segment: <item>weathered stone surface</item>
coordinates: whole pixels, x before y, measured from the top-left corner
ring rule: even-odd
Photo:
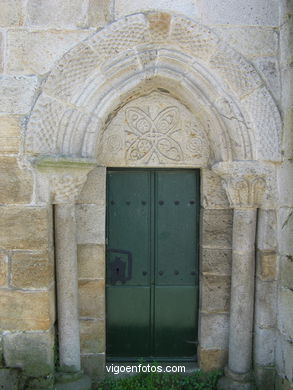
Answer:
[[[97,383],[97,381],[103,379],[104,375],[105,365],[105,354],[102,353],[100,354],[81,355],[81,364],[82,368],[87,375],[91,378],[94,383]]]
[[[83,27],[86,25],[87,13],[87,5],[85,0],[50,0],[50,3],[46,0],[29,0],[27,5],[28,19],[28,23],[33,26],[43,26],[66,27]]]
[[[0,112],[16,114],[27,114],[31,109],[32,104],[34,96],[37,91],[38,87],[38,79],[34,76],[16,76],[0,76]]]
[[[203,169],[201,177],[202,183],[202,204],[204,208],[208,209],[221,208],[221,209],[226,208],[231,208],[226,194],[225,188],[224,190],[220,176],[207,169]]]
[[[78,251],[77,255],[78,263],[78,275],[79,279],[105,279],[105,249],[103,245],[93,245],[87,244],[85,245],[78,245]]]
[[[17,153],[19,149],[20,141],[21,123],[21,118],[18,116],[14,116],[0,115],[0,149],[1,153]]]
[[[259,72],[266,83],[269,89],[277,100],[280,100],[281,95],[280,72],[277,58],[273,57],[266,57],[264,58],[258,58],[253,60],[253,63]]]
[[[98,204],[102,206],[106,205],[105,204],[106,192],[106,167],[98,167],[89,172],[87,180],[82,190],[77,203],[86,204]]]
[[[105,208],[98,205],[76,205],[77,225],[77,244],[104,244],[105,240]]]
[[[0,209],[0,247],[8,249],[22,249],[35,250],[47,249],[49,244],[52,232],[51,219],[51,210],[40,207],[30,207],[12,206],[8,207],[2,206]]]
[[[33,187],[33,183],[31,174],[26,170],[20,169],[16,158],[6,156],[8,157],[0,157],[0,174],[1,178],[0,195],[0,203],[4,204],[8,204],[13,203],[13,204],[22,203],[29,203],[31,202]]]
[[[274,390],[292,390],[292,386],[288,379],[278,375],[276,377],[276,384]]]
[[[261,57],[276,56],[278,53],[278,33],[277,29],[269,28],[264,28],[257,26],[243,26],[224,25],[220,26],[213,26],[212,29],[228,44],[247,58],[254,59],[252,58]]]
[[[195,0],[187,0],[183,2],[179,3],[178,1],[174,0],[158,0],[154,6],[153,0],[138,0],[135,2],[126,2],[123,0],[115,0],[115,18],[117,18],[134,13],[143,9],[144,10],[155,9],[153,8],[172,11],[179,13],[184,14],[190,17],[194,17],[199,16],[197,6]]]
[[[2,287],[7,285],[8,281],[8,257],[6,254],[2,253],[0,253],[0,286]]]
[[[293,320],[292,322],[293,314],[293,291],[289,289],[285,288],[280,288],[279,293],[279,303],[278,301],[279,308],[278,327],[282,333],[284,333],[288,338],[292,338],[293,332]]]
[[[198,352],[199,354],[199,360],[200,368],[204,371],[210,371],[218,369],[223,369],[225,366],[227,362],[228,356],[228,350],[210,350],[199,348]]]
[[[254,251],[255,245],[256,220],[256,213],[255,209],[234,209],[233,226],[233,245],[232,243],[233,250],[241,253],[250,252]]]
[[[82,317],[96,318],[103,319],[105,316],[105,294],[104,287],[105,289],[105,284],[103,280],[91,281],[86,281],[82,280],[84,281],[79,281],[79,293],[80,315]]]
[[[203,247],[214,248],[220,248],[227,249],[231,248],[232,242],[232,210],[203,210],[202,214],[202,241]]]
[[[214,275],[203,275],[201,281],[201,310],[207,312],[226,312],[229,310],[230,298],[230,276]]]
[[[18,382],[18,377],[19,373],[17,369],[13,369],[1,368],[0,371],[0,384],[2,389],[5,390],[17,390],[19,389]]]
[[[275,210],[266,210],[260,209],[258,215],[257,243],[257,248],[264,250],[271,250],[276,248],[277,244],[277,221],[276,214]]]
[[[210,153],[207,135],[208,130],[200,119],[196,117],[181,103],[169,95],[156,92],[133,100],[120,109],[101,137],[98,154],[98,160],[101,165],[108,166],[133,166],[140,167],[145,165],[150,166],[182,166],[205,166],[209,158]],[[159,129],[168,118],[172,118],[163,130]],[[141,145],[146,141],[146,145],[142,150]],[[145,123],[145,128],[141,128],[141,123]],[[151,138],[152,133],[157,137]],[[145,137],[149,137],[147,142]]]
[[[201,313],[200,324],[200,345],[202,349],[213,349],[226,350],[228,347],[228,337],[229,319],[228,315],[224,314],[207,314]]]
[[[276,325],[276,321],[277,287],[277,282],[264,282],[258,279],[256,285],[255,298],[255,318],[256,324],[262,327],[273,327]]]
[[[52,330],[47,332],[21,333],[7,333],[4,337],[4,353],[5,361],[8,367],[16,367],[24,369],[27,375],[38,376],[47,375],[53,371],[54,367],[54,334]]]
[[[50,260],[47,253],[40,253],[18,252],[14,252],[11,257],[11,285],[17,288],[30,289],[47,288],[51,285],[54,280],[54,265],[51,258]]]
[[[103,27],[106,23],[112,19],[112,4],[111,0],[89,0],[88,11],[88,25],[94,27]]]
[[[293,347],[292,340],[287,337],[289,336],[285,336],[279,334],[277,339],[276,348],[276,360],[278,372],[282,377],[288,379],[277,383],[276,390],[292,390],[292,371],[293,351]]]
[[[278,240],[279,242],[279,250],[281,254],[286,254],[290,256],[293,252],[293,242],[292,238],[293,232],[293,208],[281,208],[279,211],[279,224],[280,224]]]
[[[11,290],[2,290],[0,296],[1,309],[0,320],[0,329],[4,330],[15,331],[38,330],[47,330],[54,324],[54,296],[53,291],[31,292],[27,292]]]
[[[268,367],[255,366],[254,369],[255,378],[257,387],[260,390],[276,390],[275,387],[275,383],[276,371],[275,367],[271,367],[267,368]]]
[[[271,251],[258,251],[257,256],[257,276],[263,281],[272,281],[276,280],[277,276],[277,256],[275,252]]]
[[[291,161],[287,161],[280,166],[278,170],[278,183],[279,195],[280,205],[283,206],[292,206],[293,192],[293,162]],[[292,117],[293,119],[293,114]]]
[[[252,25],[278,26],[279,22],[278,18],[279,12],[277,3],[273,2],[267,2],[267,0],[248,0],[244,3],[240,3],[236,1],[223,2],[215,0],[199,0],[199,7],[202,17],[203,24],[219,24]]]
[[[81,350],[81,354],[92,353],[100,353],[105,352],[105,320],[81,320],[80,323]]]
[[[10,73],[23,74],[43,74],[51,70],[54,63],[66,52],[89,35],[89,31],[60,31],[56,30],[50,31],[34,31],[19,30],[8,32],[7,39],[7,48],[8,52],[7,61],[7,69]],[[54,13],[59,15],[59,11]]]
[[[276,332],[274,328],[267,329],[256,326],[254,336],[254,360],[257,365],[266,366],[270,366],[274,365],[275,359],[275,349],[276,337],[275,332]]]
[[[232,251],[229,249],[206,249],[202,249],[202,253],[201,268],[202,272],[209,272],[214,274],[231,275],[232,257]]]
[[[282,286],[287,288],[293,290],[293,256],[287,255],[279,257],[279,275],[280,283]]]
[[[23,4],[22,0],[2,0],[1,3],[0,23],[0,27],[3,27],[18,26],[23,24],[23,14],[22,10],[23,8]]]

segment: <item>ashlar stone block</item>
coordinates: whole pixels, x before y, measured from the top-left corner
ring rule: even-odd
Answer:
[[[49,258],[48,253],[47,253],[14,252],[11,257],[11,285],[16,288],[29,289],[48,288],[52,284],[54,280],[54,265],[52,259]]]
[[[78,258],[78,273],[79,279],[105,279],[105,249],[104,245],[96,245],[86,244],[84,245],[78,245],[77,260]]]
[[[228,349],[228,339],[229,323],[229,319],[228,315],[224,314],[207,314],[201,313],[200,322],[200,345],[202,349],[209,349],[224,350]]]
[[[2,287],[7,285],[8,281],[8,257],[6,254],[2,253],[0,253],[0,286]]]
[[[80,280],[79,283],[79,297],[80,313],[80,317],[92,318],[96,318],[103,319],[105,316],[105,294],[104,287],[105,289],[105,284],[103,280]]]
[[[103,206],[105,205],[106,197],[106,167],[97,167],[91,171],[88,175],[87,180],[81,192],[77,203],[86,204],[97,204]]]
[[[19,376],[18,378],[19,373],[17,369],[0,368],[0,382],[2,389],[17,390],[19,389],[18,382],[19,384]]]
[[[277,256],[275,252],[273,251],[258,251],[257,256],[257,276],[263,281],[272,281],[276,280],[277,276]]]
[[[0,203],[4,204],[8,204],[13,203],[13,204],[22,203],[29,203],[31,202],[33,187],[32,177],[30,173],[24,169],[20,169],[16,157],[0,157],[0,174],[1,178],[0,195]]]
[[[23,1],[21,0],[1,0],[0,24],[0,27],[7,27],[18,26],[23,24],[23,12],[22,14]]]
[[[110,0],[89,0],[88,9],[88,25],[94,27],[103,27],[107,22],[111,20],[112,16],[112,1]]]
[[[276,337],[274,328],[267,329],[258,327],[256,327],[254,337],[254,359],[257,364],[263,366],[273,366],[275,359],[275,349]]]
[[[198,352],[199,352],[199,358],[200,368],[204,371],[210,371],[224,368],[227,362],[228,356],[228,350],[212,350],[204,349],[200,348]]]
[[[93,383],[97,384],[98,380],[100,380],[104,378],[105,363],[105,353],[101,353],[99,354],[81,354],[81,365],[86,375],[87,375],[91,378]]]
[[[8,207],[2,206],[0,209],[0,247],[6,249],[19,249],[38,250],[47,249],[49,245],[52,232],[51,212],[47,208],[37,207],[30,207],[12,206]]]
[[[21,117],[17,116],[9,115],[11,116],[5,115],[0,115],[0,152],[5,153],[17,153],[19,149],[20,142],[21,126]]]
[[[43,74],[51,70],[55,62],[66,52],[89,35],[89,32],[85,30],[69,31],[34,31],[18,30],[16,31],[9,31],[7,35],[7,69],[10,73],[23,74]]]
[[[269,89],[277,100],[280,100],[281,96],[281,91],[280,72],[278,63],[278,59],[274,57],[264,57],[255,59],[254,59],[253,63],[265,81]]]
[[[276,311],[277,307],[276,308],[277,300],[277,282],[264,282],[258,279],[256,285],[255,299],[256,303],[255,304],[255,320],[257,324],[261,327],[274,327],[276,324],[276,315],[277,315]]]
[[[258,219],[259,224],[257,231],[257,248],[263,250],[272,250],[276,248],[277,244],[277,221],[276,214],[275,210],[266,210],[260,209]]]
[[[54,294],[52,290],[50,291],[28,292],[13,290],[2,290],[0,296],[1,313],[0,314],[0,329],[8,331],[16,331],[47,330],[51,327],[55,320],[54,307]]]
[[[36,376],[48,375],[54,370],[54,332],[51,330],[47,332],[21,333],[8,333],[4,335],[4,351],[5,362],[8,367],[18,367],[24,369],[27,375]]]
[[[199,7],[202,17],[202,22],[205,24],[220,24],[243,25],[278,26],[279,22],[279,12],[278,3],[265,0],[249,0],[240,3],[236,0],[231,0],[223,2],[216,0],[199,0]]]
[[[292,322],[293,314],[293,291],[289,289],[285,288],[280,288],[279,293],[278,312],[279,310],[278,322],[278,326],[281,332],[289,338],[292,337],[293,333],[293,320]]]
[[[77,225],[77,244],[105,244],[105,208],[101,206],[97,205],[76,205]]]
[[[66,27],[85,27],[87,19],[87,4],[86,0],[49,0],[51,1],[43,0],[29,0],[27,6],[27,11],[28,23],[33,26],[41,26]]]
[[[123,0],[115,0],[115,18],[119,18],[123,16],[131,14],[141,10],[159,9],[171,11],[186,15],[190,17],[194,17],[199,16],[197,8],[196,0],[187,0],[183,2],[179,2],[176,0],[157,0],[155,5],[152,0],[138,0],[134,2],[126,2]]]
[[[81,349],[81,353],[101,353],[105,352],[105,320],[80,320],[80,327]]]
[[[289,255],[285,255],[280,257],[279,262],[279,277],[280,283],[282,286],[287,288],[293,290],[293,256]]]
[[[202,272],[212,273],[216,274],[229,275],[231,274],[232,258],[232,250],[226,249],[207,249],[203,248],[202,253],[201,268]]]
[[[222,209],[226,208],[230,208],[229,202],[226,193],[225,189],[223,187],[222,182],[220,176],[207,169],[203,169],[201,177],[202,183],[202,204],[204,208],[209,209],[213,209],[218,208]]]
[[[293,242],[292,238],[293,234],[293,208],[281,208],[279,211],[279,224],[280,222],[278,239],[279,249],[280,253],[283,254],[292,255],[293,251]]]
[[[235,26],[228,24],[230,25],[213,26],[212,29],[228,44],[247,58],[251,59],[259,57],[270,57],[277,56],[278,52],[278,30],[273,28],[263,28],[259,26]]]
[[[16,114],[27,114],[31,109],[34,97],[38,89],[38,81],[37,77],[33,76],[18,76],[2,75],[0,78],[0,112]]]
[[[281,206],[292,206],[293,192],[293,162],[291,161],[287,161],[287,162],[282,164],[278,170],[278,183],[279,197]]]
[[[201,310],[207,312],[226,312],[229,310],[230,298],[230,276],[214,275],[206,275],[206,274],[202,276],[201,287]]]
[[[204,248],[218,248],[227,249],[231,248],[232,244],[232,228],[233,210],[202,210],[202,243]]]

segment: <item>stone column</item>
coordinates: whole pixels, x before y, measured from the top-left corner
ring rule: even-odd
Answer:
[[[219,163],[213,170],[221,175],[231,206],[234,210],[233,223],[232,270],[230,312],[229,347],[228,365],[225,370],[225,376],[218,381],[218,390],[249,390],[253,389],[252,364],[252,354],[254,303],[255,267],[255,242],[257,215],[257,210],[265,188],[265,181],[263,177],[257,175],[255,167],[237,163]]]
[[[87,173],[96,165],[92,162],[81,160],[55,159],[50,159],[41,159],[35,162],[38,170],[37,177],[37,187],[39,200],[50,202],[55,205],[55,236],[56,270],[57,298],[59,354],[60,366],[60,371],[57,377],[60,382],[55,388],[61,390],[70,384],[76,388],[85,390],[90,389],[90,379],[82,375],[80,359],[80,338],[79,323],[78,290],[77,253],[76,230],[75,205],[78,196],[87,178]]]
[[[57,294],[59,353],[60,365],[61,369],[70,370],[76,372],[80,371],[80,347],[79,324],[78,301],[78,289],[76,235],[75,203],[61,204],[55,204],[55,235]]]

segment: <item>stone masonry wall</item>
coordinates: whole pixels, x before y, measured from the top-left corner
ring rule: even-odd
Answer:
[[[262,307],[266,288],[273,303],[278,291],[278,319],[272,315],[266,324],[266,315],[259,311],[256,332],[260,340],[278,340],[275,359],[275,345],[268,346],[273,352],[256,358],[266,366],[274,366],[276,361],[278,372],[278,388],[287,389],[292,378],[292,313],[289,308],[293,307],[292,288],[292,193],[293,183],[287,184],[292,175],[292,92],[290,88],[292,60],[292,47],[288,47],[288,40],[292,35],[292,1],[256,0],[180,0],[114,0],[0,0],[0,251],[0,367],[23,368],[27,377],[46,376],[50,382],[54,364],[54,348],[55,300],[52,213],[52,208],[34,202],[33,174],[22,165],[23,133],[32,108],[50,69],[68,50],[114,19],[145,9],[162,9],[184,14],[212,28],[221,38],[254,64],[282,111],[285,124],[283,140],[284,160],[279,169],[279,189],[280,201],[278,210],[263,211],[263,218],[276,218],[279,234],[277,243],[269,246],[258,245],[258,285]],[[205,169],[202,175],[202,189],[205,196],[202,200],[201,294],[200,359],[203,369],[224,366],[227,356],[229,289],[231,266],[231,242],[232,214],[218,178]],[[76,207],[78,218],[78,252],[80,299],[81,350],[83,365],[92,377],[98,376],[105,358],[104,277],[104,212],[105,199],[96,195],[105,193],[102,167],[92,172]],[[28,387],[40,389],[39,385],[25,378]],[[219,291],[216,300],[209,299],[213,291]],[[3,371],[2,380],[11,375]],[[278,263],[274,255],[278,249]],[[270,311],[270,302],[265,308]]]
[[[0,367],[19,368],[24,370],[25,376],[20,379],[19,386],[32,389],[49,388],[53,382],[52,374],[55,362],[55,299],[52,208],[34,202],[33,175],[21,165],[22,145],[22,134],[31,109],[39,93],[43,81],[55,62],[69,49],[102,27],[110,20],[111,10],[107,1],[93,0],[27,0],[0,0],[0,7],[0,203],[0,363]],[[94,270],[90,264],[91,254],[102,253],[104,246],[91,241],[81,232],[78,251],[80,268],[81,322],[81,343],[82,353],[89,354],[95,353],[94,357],[86,355],[84,359],[99,359],[99,352],[104,350],[97,340],[104,340],[99,309],[89,306],[103,285],[100,269]],[[16,371],[1,370],[0,381],[4,388],[17,389]],[[97,206],[89,206],[81,206],[79,213]],[[44,376],[44,384],[31,378]],[[86,199],[84,203],[95,203],[95,201]]]

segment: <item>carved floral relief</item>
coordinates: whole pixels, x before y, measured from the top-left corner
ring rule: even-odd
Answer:
[[[202,125],[185,106],[172,97],[154,91],[150,95],[138,98],[127,104],[121,109],[104,132],[102,137],[100,149],[98,156],[101,164],[110,165],[169,165],[175,164],[184,165],[202,165],[206,163],[209,157],[209,150],[207,138]]]

